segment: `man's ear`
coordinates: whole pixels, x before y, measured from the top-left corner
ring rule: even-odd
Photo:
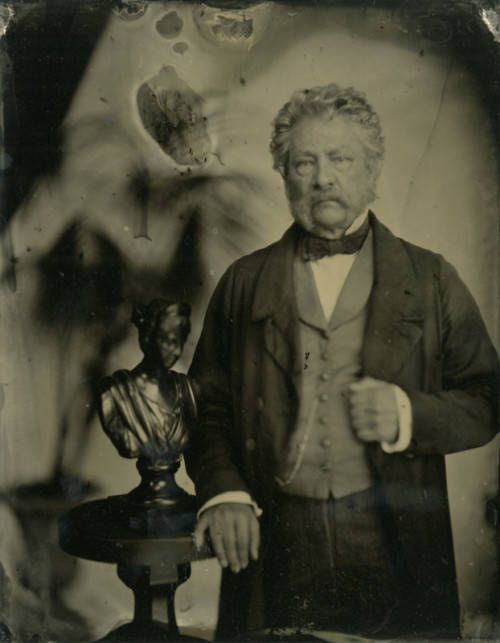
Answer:
[[[365,165],[366,169],[369,173],[375,189],[376,188],[376,184],[380,176],[382,169],[383,163],[383,159],[371,159],[365,158]]]
[[[274,164],[273,166],[280,174],[283,180],[286,181],[288,177],[289,173],[289,152],[287,152],[284,161],[280,165]]]

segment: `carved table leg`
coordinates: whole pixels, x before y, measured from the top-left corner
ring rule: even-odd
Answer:
[[[174,567],[155,566],[151,567],[122,565],[118,565],[118,576],[134,593],[134,617],[133,621],[114,630],[101,640],[102,642],[165,641],[197,640],[191,637],[184,637],[179,632],[175,615],[175,592],[178,586],[189,578],[191,571],[190,564],[182,564]],[[167,616],[168,622],[161,622]],[[155,615],[162,620],[154,620]]]

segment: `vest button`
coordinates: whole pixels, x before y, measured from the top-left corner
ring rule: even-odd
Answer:
[[[246,441],[245,445],[247,450],[252,451],[254,451],[256,448],[256,441],[252,438],[248,438]]]
[[[329,422],[329,417],[327,416],[321,416],[319,419],[319,423],[324,426],[328,424]]]
[[[329,373],[324,372],[326,373],[320,373],[320,379],[323,381],[327,381],[330,377]]]
[[[325,448],[327,448],[331,446],[332,442],[330,438],[323,438],[321,441],[321,446]]]
[[[327,471],[328,473],[331,469],[331,464],[328,462],[325,463],[321,465],[321,470],[326,473]]]
[[[319,398],[320,401],[323,402],[327,401],[329,398],[328,394],[326,393],[324,393],[320,395]]]
[[[321,355],[321,359],[325,361],[328,361],[330,357],[330,355],[328,351],[324,351]]]

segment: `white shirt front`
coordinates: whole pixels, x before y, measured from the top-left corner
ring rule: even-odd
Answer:
[[[329,320],[332,314],[340,294],[350,271],[360,251],[350,254],[337,254],[309,262],[312,270],[319,297],[326,319]],[[358,216],[345,233],[346,235],[354,232],[362,226],[366,219],[368,213],[364,212],[362,215]]]

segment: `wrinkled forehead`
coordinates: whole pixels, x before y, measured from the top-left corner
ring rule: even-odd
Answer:
[[[332,151],[345,149],[357,153],[364,153],[364,147],[361,127],[347,116],[343,115],[326,116],[303,116],[292,127],[290,133],[289,148],[291,155],[309,152],[313,153],[323,150]]]

